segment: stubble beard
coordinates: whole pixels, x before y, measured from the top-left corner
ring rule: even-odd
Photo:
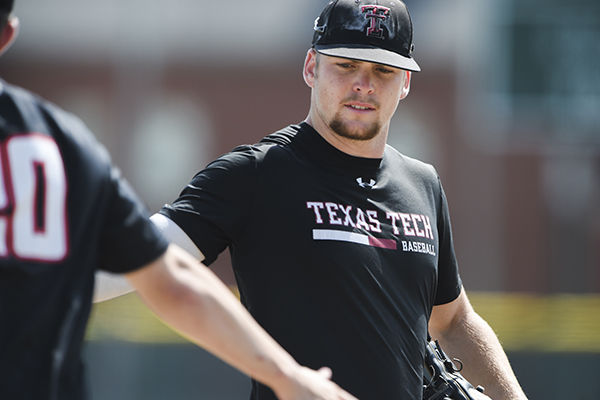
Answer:
[[[351,128],[342,118],[338,113],[333,118],[329,124],[329,128],[335,133],[339,136],[348,139],[358,141],[367,141],[372,139],[376,137],[379,133],[381,129],[381,125],[377,122],[373,123],[369,126],[363,129],[357,128]]]

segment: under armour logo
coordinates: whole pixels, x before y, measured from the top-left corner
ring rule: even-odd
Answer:
[[[356,179],[357,183],[363,188],[367,188],[370,189],[374,187],[376,183],[376,181],[372,179],[367,183],[368,182],[363,182],[363,179],[360,177]]]
[[[366,5],[361,8],[362,13],[366,13],[364,18],[370,19],[370,24],[365,35],[382,39],[383,35],[383,31],[381,28],[381,23],[386,19],[390,12],[390,9],[386,7],[374,5]]]

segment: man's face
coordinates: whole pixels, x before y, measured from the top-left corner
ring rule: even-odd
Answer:
[[[406,71],[378,64],[322,55],[315,53],[316,63],[313,84],[313,104],[314,118],[319,119],[316,123],[322,122],[334,133],[343,138],[355,141],[366,141],[374,138],[383,131],[387,132],[389,122],[395,111],[400,100],[403,96],[403,86],[407,78]]]

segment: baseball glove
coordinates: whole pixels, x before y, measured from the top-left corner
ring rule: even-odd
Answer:
[[[442,350],[437,340],[433,341],[429,340],[426,344],[425,366],[426,372],[424,379],[423,392],[423,400],[482,400],[490,398],[483,394],[484,388],[480,386],[476,388],[463,377],[459,372],[462,368],[462,363],[457,359],[454,360],[461,365],[457,370],[455,365],[446,355]]]

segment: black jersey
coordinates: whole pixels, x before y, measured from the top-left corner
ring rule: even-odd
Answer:
[[[260,324],[301,364],[316,369],[323,366],[332,367],[334,381],[361,400],[420,399],[422,394],[422,364],[429,317],[433,306],[453,301],[460,294],[461,284],[454,252],[446,199],[434,167],[404,156],[388,146],[382,159],[369,159],[350,156],[331,146],[309,124],[303,123],[270,135],[256,145],[239,147],[219,158],[194,177],[175,202],[161,210],[188,234],[205,256],[209,265],[225,247],[230,249],[233,267],[243,302]],[[252,399],[276,399],[270,389],[254,382]]]
[[[0,399],[60,400],[85,399],[85,389],[80,351],[91,306],[95,271],[100,268],[115,272],[127,272],[145,265],[160,256],[168,245],[149,220],[147,211],[111,163],[107,153],[79,119],[19,88],[0,81]]]

